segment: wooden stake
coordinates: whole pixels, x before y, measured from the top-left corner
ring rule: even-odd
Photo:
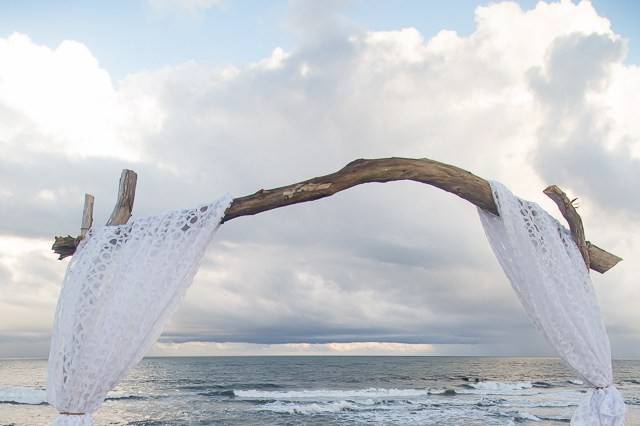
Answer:
[[[124,169],[121,174],[119,183],[118,196],[114,209],[106,225],[118,225],[126,223],[130,219],[134,201],[137,179],[137,175],[133,170]],[[85,193],[85,200],[82,219],[81,232],[78,237],[66,236],[56,236],[52,248],[55,253],[59,255],[58,259],[61,260],[74,254],[77,246],[86,233],[91,228],[93,221],[94,196]]]
[[[84,238],[89,229],[91,228],[93,221],[94,195],[89,194],[85,194],[85,198],[82,219],[80,238]]]
[[[118,225],[127,223],[132,213],[135,195],[137,179],[137,175],[133,170],[124,169],[121,174],[116,205],[106,225]]]

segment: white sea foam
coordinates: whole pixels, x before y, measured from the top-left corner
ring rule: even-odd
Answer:
[[[532,393],[533,385],[531,382],[504,382],[484,381],[486,382],[471,383],[465,384],[465,389],[456,390],[457,393],[462,394],[498,395],[527,395]]]
[[[506,399],[504,405],[507,405],[517,407],[538,407],[555,408],[577,406],[579,402],[583,399],[584,394],[576,390],[554,390],[531,395],[519,396],[504,396]]]
[[[342,399],[365,398],[402,398],[428,396],[430,392],[426,389],[367,388],[369,389],[340,390],[330,389],[309,390],[287,391],[242,390],[234,390],[234,394],[239,398],[256,399],[271,399],[280,400],[303,399]]]
[[[0,388],[0,403],[11,403],[20,404],[37,405],[46,403],[46,392],[44,389],[23,387],[9,387],[5,388]]]
[[[428,411],[434,408],[427,405],[420,405],[420,401],[400,400],[375,400],[371,399],[359,400],[316,401],[311,402],[299,401],[275,401],[262,404],[257,409],[263,411],[270,411],[282,413],[309,415],[321,413],[331,413],[344,412],[359,413],[371,411],[401,411],[407,414],[412,412],[426,410]],[[457,408],[457,409],[464,410],[468,408]],[[436,409],[440,412],[440,406]],[[475,406],[470,408],[474,410]],[[453,406],[448,408],[456,408]]]
[[[519,420],[525,420],[540,421],[542,420],[538,417],[534,415],[527,412],[518,412],[516,418]]]
[[[572,379],[567,381],[572,384],[581,386],[585,384],[584,383],[582,380],[576,379]]]
[[[507,391],[527,389],[531,389],[533,386],[531,382],[504,382],[484,381],[482,382],[474,383],[470,383],[469,386],[476,389],[480,390],[497,391]]]
[[[46,394],[46,390],[41,388],[19,387],[5,387],[0,389],[0,404],[5,403],[35,405],[47,404]],[[113,391],[108,393],[107,398],[112,400],[123,399],[143,398],[143,396],[128,393]]]
[[[497,411],[496,414],[503,417],[509,417],[515,420],[520,422],[524,420],[533,421],[541,421],[542,419],[536,416],[525,411],[503,412]]]
[[[307,404],[277,401],[261,405],[258,410],[280,413],[297,414],[307,415],[325,413],[335,413],[343,411],[357,411],[369,409],[371,404],[365,404],[361,405],[351,401],[342,400],[323,403],[316,402]],[[385,407],[390,409],[392,407]]]
[[[302,416],[309,416],[338,413],[344,422],[379,424],[417,425],[438,423],[439,424],[451,424],[463,418],[475,425],[482,423],[486,426],[490,425],[511,426],[523,422],[539,422],[540,418],[526,411],[502,411],[497,407],[490,407],[482,408],[475,406],[433,406],[421,406],[408,404],[409,401],[373,401],[341,400],[339,401],[313,402],[297,401],[273,401],[261,405],[255,410]]]

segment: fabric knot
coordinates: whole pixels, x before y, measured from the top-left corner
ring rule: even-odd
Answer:
[[[613,384],[604,388],[596,389],[593,392],[599,394],[600,402],[600,409],[599,411],[601,415],[605,415],[612,417],[624,416],[626,409],[624,399],[622,395],[615,385]]]
[[[94,426],[93,420],[91,414],[73,413],[59,413],[59,414],[53,423],[53,426]]]
[[[572,418],[571,424],[574,426],[614,426],[623,425],[626,408],[623,396],[613,384],[606,387],[596,388],[589,389],[585,398],[578,407]]]

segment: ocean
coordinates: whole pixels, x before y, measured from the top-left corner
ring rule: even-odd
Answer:
[[[95,415],[97,425],[378,425],[567,425],[575,406],[584,395],[585,387],[567,367],[554,358],[424,357],[195,357],[191,358],[145,358],[116,390],[110,393],[102,408]],[[48,425],[55,416],[55,410],[45,403],[46,360],[0,360],[0,425]],[[640,425],[640,361],[614,361],[615,380],[628,405],[627,426]]]

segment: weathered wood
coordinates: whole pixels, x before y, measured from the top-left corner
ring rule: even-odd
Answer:
[[[543,191],[546,195],[554,201],[568,224],[574,240],[579,249],[587,267],[602,273],[604,273],[623,259],[611,254],[598,247],[586,240],[582,219],[578,213],[574,204],[576,199],[572,200],[556,185],[551,185]]]
[[[226,222],[238,217],[252,215],[277,208],[327,197],[357,185],[375,182],[380,183],[403,180],[409,180],[432,185],[458,196],[484,210],[497,215],[497,208],[494,202],[489,182],[461,168],[429,159],[385,158],[381,159],[361,159],[353,161],[337,172],[275,189],[260,190],[254,194],[234,199],[221,221]],[[591,269],[603,273],[619,262],[620,258],[592,244],[587,243]]]
[[[134,201],[137,179],[137,175],[133,170],[123,169],[119,182],[118,197],[113,211],[106,225],[117,225],[126,223],[130,219]],[[52,248],[55,253],[59,255],[58,259],[61,260],[74,254],[77,246],[93,223],[93,215],[94,197],[89,194],[85,194],[85,201],[81,229],[81,233],[78,237],[66,236],[56,236]]]
[[[618,263],[623,260],[622,258],[610,253],[599,247],[589,241],[586,241],[588,249],[590,261],[590,267],[591,269],[601,273],[605,273],[606,272],[613,267]]]
[[[588,247],[586,241],[582,220],[580,216],[577,212],[572,200],[556,185],[550,185],[542,191],[553,200],[558,207],[561,213],[569,225],[572,236],[584,260],[585,264],[589,269],[590,265],[590,259]]]
[[[119,185],[117,201],[113,211],[106,225],[118,225],[127,223],[132,213],[135,195],[137,179],[137,175],[133,170],[124,169],[121,174]]]
[[[428,159],[386,158],[382,159],[361,159],[353,161],[337,172],[279,188],[259,191],[251,195],[234,199],[223,219],[223,223],[239,216],[251,215],[288,205],[324,198],[344,190],[364,183],[409,180],[432,185],[456,195],[487,211],[497,214],[489,183],[485,180],[463,169],[454,166]]]
[[[51,248],[54,252],[59,255],[57,260],[61,260],[74,254],[77,246],[82,238],[78,237],[73,237],[70,235],[66,236],[56,236],[53,244]]]
[[[80,237],[83,238],[91,227],[93,222],[94,195],[89,194],[85,194],[85,198],[83,212],[82,220]]]
[[[93,219],[94,197],[90,194],[85,194],[85,197],[83,210],[80,235],[77,237],[68,236],[64,237],[56,236],[52,249],[55,253],[59,255],[58,259],[61,260],[74,254],[75,250],[81,239],[83,239],[88,231],[91,227]]]

